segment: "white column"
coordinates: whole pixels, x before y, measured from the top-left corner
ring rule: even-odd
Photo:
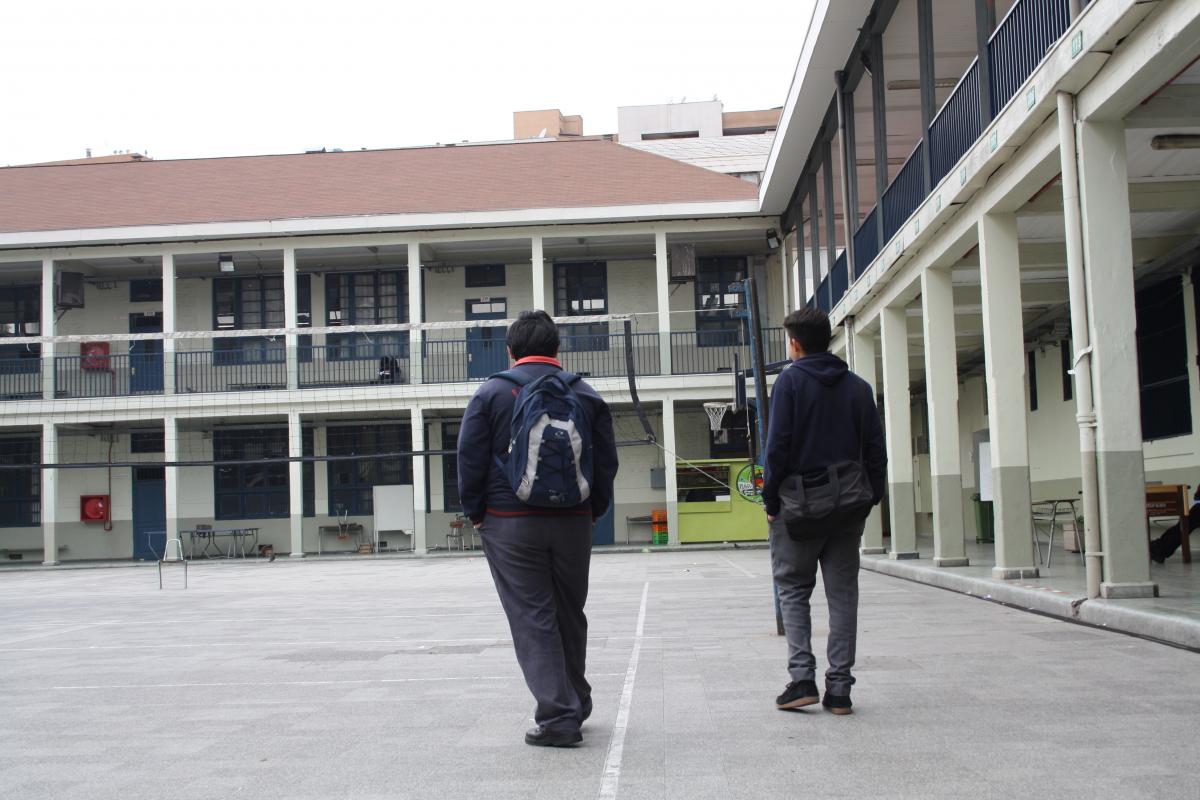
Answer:
[[[791,284],[789,265],[789,251],[786,232],[780,238],[779,258],[780,262],[780,302],[781,308],[780,323],[795,306],[790,296]]]
[[[965,553],[959,430],[957,356],[952,275],[949,270],[927,269],[922,273],[921,281],[932,487],[934,542],[934,562],[936,566],[965,566],[969,563]]]
[[[995,558],[994,577],[1006,579],[1036,577],[1038,573],[1033,554],[1025,385],[1025,355],[1020,282],[1017,221],[1014,214],[986,214],[980,220],[978,226],[986,378],[995,527]]]
[[[891,549],[889,555],[892,559],[917,559],[911,435],[911,398],[906,315],[903,307],[884,308],[880,315],[881,330],[885,416],[885,429],[888,463],[888,497],[891,527]]]
[[[290,552],[292,557],[304,557],[303,534],[303,462],[299,460],[303,455],[303,433],[300,412],[289,412],[288,417],[289,491],[289,516]]]
[[[408,245],[408,265],[407,269],[409,304],[409,323],[423,322],[423,307],[420,254],[420,245],[411,241]],[[410,354],[409,361],[410,383],[415,385],[423,383],[422,331],[413,329],[410,333]]]
[[[1101,594],[1105,597],[1148,597],[1158,593],[1150,578],[1144,498],[1145,481],[1138,371],[1132,241],[1124,128],[1121,122],[1083,122],[1078,124],[1078,154],[1086,278],[1092,350],[1092,380],[1097,427],[1096,446],[1101,544],[1104,560]]]
[[[166,466],[164,470],[165,526],[167,539],[180,538],[179,477],[179,468],[175,466]],[[174,415],[163,418],[164,448],[164,460],[168,465],[176,463],[179,459],[180,448],[178,420]],[[181,549],[186,553],[187,544],[180,541]],[[167,291],[164,283],[164,307],[166,302]],[[164,318],[164,330],[168,326]],[[168,548],[165,552],[171,552]]]
[[[666,233],[658,230],[655,234],[656,275],[660,364],[660,375],[672,375],[672,350],[671,335],[669,266]]]
[[[854,372],[872,387],[873,397],[877,397],[876,352],[875,334],[865,332],[856,327],[854,334]],[[887,552],[883,544],[882,513],[882,506],[875,506],[866,520],[861,546],[861,553],[865,555],[883,554]]]
[[[59,470],[55,468],[41,469],[41,479],[39,487],[39,495],[44,556],[43,564],[49,566],[58,564],[57,521],[57,490]],[[52,423],[43,423],[42,428],[42,464],[58,464],[58,441],[56,425]]]
[[[298,324],[298,290],[295,251],[294,247],[283,247],[283,272],[285,327],[294,330]],[[285,350],[287,385],[289,389],[299,389],[298,334],[288,333],[285,337]]]
[[[546,275],[543,251],[543,241],[541,235],[534,235],[531,240],[531,254],[533,301],[533,308],[545,310],[553,316],[553,309],[547,306]]]
[[[667,512],[668,536],[668,544],[674,546],[680,545],[680,541],[676,460],[677,444],[674,401],[666,398],[662,403],[662,428],[664,455],[665,504]]]
[[[42,260],[41,303],[41,313],[40,330],[42,336],[56,336],[55,269],[53,260],[48,258]],[[55,343],[46,343],[41,345],[42,382],[42,394],[44,399],[51,400],[55,398],[56,380]],[[54,558],[53,553],[49,557]]]
[[[428,479],[426,466],[428,461],[424,455],[413,455],[412,460],[412,467],[414,506],[414,517],[413,546],[416,553],[424,554],[428,551],[427,534],[426,488]],[[425,424],[423,410],[419,407],[414,407],[411,411],[411,435],[412,449],[416,452],[423,452],[426,448]]]
[[[165,334],[177,332],[176,268],[174,254],[167,253],[162,256],[161,274],[162,278],[162,327]],[[176,392],[176,339],[164,336],[162,347],[163,368],[163,393],[169,395]]]

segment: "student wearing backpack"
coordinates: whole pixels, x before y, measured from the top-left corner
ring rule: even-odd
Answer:
[[[582,741],[580,726],[592,711],[591,688],[584,675],[588,624],[583,610],[587,596],[593,521],[608,511],[618,462],[611,415],[606,404],[590,385],[562,369],[558,361],[559,333],[546,311],[524,311],[508,329],[506,342],[513,367],[488,379],[467,404],[457,444],[459,491],[464,512],[477,530],[512,634],[516,656],[527,685],[536,700],[535,727],[525,734],[525,743],[537,746],[575,746]]]

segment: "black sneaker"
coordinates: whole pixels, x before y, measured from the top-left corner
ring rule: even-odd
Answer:
[[[1149,554],[1152,561],[1158,564],[1165,564],[1165,557],[1155,551],[1152,546],[1150,550]]]
[[[833,695],[827,691],[821,701],[823,706],[832,713],[838,715],[847,715],[852,713],[852,703],[849,695]]]
[[[525,743],[533,746],[552,747],[573,747],[581,743],[583,739],[581,732],[577,730],[573,731],[552,731],[538,725],[525,733]]]
[[[776,698],[777,709],[786,710],[796,709],[817,703],[820,699],[818,690],[814,680],[792,681],[786,687],[784,692]]]

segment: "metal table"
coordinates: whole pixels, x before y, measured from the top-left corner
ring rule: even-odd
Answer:
[[[246,557],[246,540],[254,540],[250,547],[251,552],[256,552],[259,527],[243,527],[222,529],[204,528],[180,530],[180,539],[186,534],[189,541],[189,558],[196,558],[196,540],[201,539],[204,544],[201,554],[208,558],[235,558],[240,553],[241,557]],[[217,541],[220,538],[229,538],[228,550],[223,552]]]

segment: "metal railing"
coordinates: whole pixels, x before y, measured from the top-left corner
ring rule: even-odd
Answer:
[[[735,354],[739,355],[742,368],[749,368],[750,364],[748,334],[744,328],[730,328],[722,330],[708,330],[672,332],[671,337],[673,373],[677,375],[718,373],[732,371]],[[766,328],[763,332],[764,356],[769,363],[786,359],[786,334],[783,328]]]
[[[286,361],[282,347],[276,349],[261,350],[253,348],[177,351],[175,361],[175,389],[177,393],[195,393],[274,390],[287,388]]]
[[[410,365],[408,355],[408,344],[381,346],[370,351],[361,348],[350,353],[344,344],[300,346],[297,351],[299,388],[313,388],[405,384],[410,380]]]
[[[468,341],[464,339],[453,339],[443,340],[424,340],[422,344],[423,383],[450,383],[485,380],[491,372],[481,369],[472,370],[472,360]],[[504,369],[507,365],[507,361],[499,364],[498,369]]]
[[[991,111],[993,118],[1005,106],[1046,55],[1049,48],[1060,38],[1070,25],[1070,5],[1068,0],[1018,0],[991,36],[988,46],[990,74]]]
[[[42,382],[42,367],[40,357],[29,358],[8,358],[0,359],[0,400],[30,399],[40,397],[43,391]]]
[[[932,184],[936,185],[962,157],[978,139],[982,133],[979,96],[978,59],[975,59],[932,121],[927,138],[931,167]]]
[[[599,335],[568,335],[560,337],[560,360],[565,370],[587,377],[618,377],[627,375],[625,347],[625,337],[620,334],[603,334]],[[659,348],[659,337],[657,333],[638,333],[631,336],[634,352],[634,367],[636,375],[657,375],[660,371]]]
[[[129,354],[111,354],[87,356],[55,356],[55,382],[56,396],[78,398],[115,397],[163,393],[163,369],[164,359],[161,351]]]
[[[815,306],[819,309],[828,313],[833,309],[830,304],[829,289],[830,278],[827,273],[818,285],[814,298]]]
[[[836,260],[829,276],[829,284],[831,293],[830,308],[835,307],[847,291],[849,283],[849,278],[847,266],[847,256],[844,249]]]
[[[879,253],[879,247],[877,220],[878,206],[875,206],[863,221],[854,235],[854,278],[864,273]]]
[[[881,204],[883,212],[884,242],[890,241],[921,203],[927,195],[924,189],[924,173],[925,141],[920,140],[896,177],[884,192]]]

